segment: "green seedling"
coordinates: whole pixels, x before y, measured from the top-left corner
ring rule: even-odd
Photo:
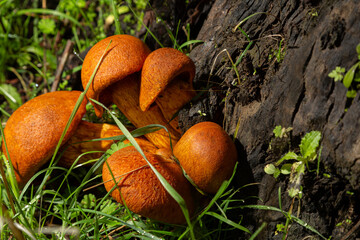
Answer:
[[[276,59],[277,63],[281,63],[284,59],[286,49],[283,45],[282,47],[284,39],[282,39],[279,41],[279,45],[278,45],[277,49],[271,49],[271,53],[269,54],[268,59],[271,60],[274,58]]]
[[[311,17],[318,17],[318,12],[316,8],[312,8],[308,13]]]
[[[299,146],[300,150],[300,153],[296,153],[292,151],[290,151],[274,164],[267,164],[264,169],[265,173],[272,175],[276,178],[281,174],[286,175],[290,175],[290,185],[288,191],[290,197],[295,197],[297,196],[301,198],[302,191],[301,190],[301,182],[302,178],[307,168],[309,171],[309,163],[314,163],[318,156],[318,149],[321,138],[321,133],[318,131],[311,131],[303,137]],[[289,160],[293,160],[293,163],[288,163],[282,164],[283,162]]]
[[[22,102],[20,94],[16,88],[9,84],[0,84],[0,95],[3,95],[5,98],[9,106],[12,110],[15,110],[22,105]]]
[[[198,110],[198,114],[201,116],[205,116],[208,115],[200,110]]]
[[[275,137],[271,139],[269,146],[269,150],[272,150],[276,148],[281,148],[278,150],[282,151],[285,146],[285,144],[288,145],[288,142],[285,143],[286,139],[290,137],[290,132],[291,132],[293,128],[291,127],[286,128],[281,126],[282,125],[279,125],[275,127],[273,131],[274,136]],[[282,143],[281,146],[278,146],[278,139]]]
[[[343,68],[338,66],[327,75],[332,78],[333,78],[335,82],[340,81],[342,80],[344,76],[343,75],[345,72],[345,68]]]
[[[358,60],[345,74],[345,68],[337,66],[337,67],[328,74],[329,77],[334,79],[334,81],[342,81],[344,85],[348,90],[346,95],[348,99],[352,99],[356,97],[357,92],[360,88],[360,44],[358,44],[356,48],[356,51],[358,56]]]
[[[287,137],[290,132],[294,128],[290,127],[286,128],[279,125],[275,127],[273,131],[275,137],[280,138]]]

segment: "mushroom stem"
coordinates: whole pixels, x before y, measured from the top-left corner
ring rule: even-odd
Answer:
[[[178,123],[178,116],[174,117],[177,112],[186,104],[195,96],[195,92],[189,82],[183,80],[190,78],[181,74],[173,79],[173,81],[168,85],[164,94],[160,94],[155,101],[161,110],[162,114],[163,114],[165,119],[170,123],[170,125],[180,133],[181,133]],[[176,101],[173,100],[176,99]]]
[[[133,74],[120,81],[116,83],[111,86],[111,90],[112,102],[114,102],[119,109],[137,128],[146,126],[150,124],[159,124],[165,126],[169,132],[163,129],[155,132],[146,134],[145,137],[156,146],[159,148],[170,148],[170,141],[169,134],[170,132],[172,146],[174,146],[180,137],[180,133],[174,129],[164,117],[159,107],[160,106],[155,105],[148,110],[144,112],[140,109],[139,103],[140,81],[140,76],[137,74]]]
[[[102,154],[110,148],[112,144],[117,141],[112,140],[108,140],[92,141],[90,140],[112,137],[116,136],[123,135],[123,132],[115,125],[104,123],[93,123],[85,121],[81,121],[76,131],[72,137],[68,140],[67,144],[60,161],[57,165],[65,167],[70,168],[75,161],[80,155],[84,153],[89,152],[89,154],[85,154],[78,160],[77,164],[81,164],[92,160],[100,158]],[[153,144],[143,138],[135,138],[138,143],[143,150],[149,150],[156,151],[157,149]],[[129,143],[129,141],[125,139],[124,143]]]

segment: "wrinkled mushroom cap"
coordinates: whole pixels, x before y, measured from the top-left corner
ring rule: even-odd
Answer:
[[[179,161],[182,167],[198,188],[207,193],[215,194],[223,182],[231,177],[237,160],[237,151],[235,146],[228,134],[224,131],[222,127],[215,123],[211,122],[201,122],[188,129],[175,146],[174,149],[174,155]]]
[[[88,98],[102,101],[106,104],[109,104],[111,100],[108,96],[102,96],[102,92],[111,85],[116,82],[123,79],[127,76],[140,71],[146,58],[150,52],[149,48],[138,38],[128,35],[115,35],[106,38],[100,41],[91,48],[84,59],[81,74],[82,83],[85,89],[85,87],[89,81],[101,57],[104,53],[111,40],[111,43],[97,71],[92,84],[87,93]],[[93,103],[97,117],[101,117],[103,112],[102,108],[96,104]]]
[[[163,222],[175,224],[182,224],[186,222],[183,214],[179,205],[170,195],[162,185],[141,155],[137,152],[135,148],[131,146],[122,149],[116,152],[107,159],[103,166],[103,179],[107,191],[109,191],[114,187],[114,182],[109,170],[109,166],[112,173],[118,183],[118,187],[110,194],[115,200],[123,204],[122,198],[125,202],[127,207],[133,212],[149,218]],[[192,187],[183,175],[180,166],[170,159],[163,158],[159,155],[153,154],[149,152],[145,152],[146,157],[160,173],[184,199],[187,205],[190,215],[194,212],[194,203],[192,195]],[[119,188],[121,192],[120,196]]]
[[[17,109],[10,117],[7,122],[4,132],[5,138],[11,161],[14,167],[17,182],[22,186],[39,170],[42,165],[46,163],[53,153],[78,99],[81,93],[80,91],[58,91],[41,95],[27,102]],[[86,111],[84,100],[74,118],[62,142],[65,143],[75,131],[77,126],[81,120]],[[2,144],[2,151],[6,154],[5,144]]]
[[[184,89],[184,91],[193,91],[192,83],[195,75],[195,66],[192,60],[182,52],[172,48],[161,48],[152,52],[146,59],[143,66],[141,80],[141,87],[139,100],[141,111],[145,111],[149,109],[151,105],[156,99],[176,77],[182,75],[182,81],[185,81],[188,89]],[[194,95],[190,93],[190,98],[185,100],[187,103]]]

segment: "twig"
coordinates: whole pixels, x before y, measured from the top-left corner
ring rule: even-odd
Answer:
[[[63,71],[67,60],[71,51],[72,51],[73,43],[71,40],[68,40],[65,47],[64,51],[62,55],[61,60],[57,69],[54,81],[52,86],[51,91],[52,92],[56,91],[57,88]]]
[[[360,219],[349,231],[345,236],[341,238],[341,240],[345,240],[349,238],[360,226]]]

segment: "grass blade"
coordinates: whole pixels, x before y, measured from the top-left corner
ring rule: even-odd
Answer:
[[[16,13],[16,15],[22,15],[37,14],[47,14],[64,18],[65,19],[67,19],[79,27],[83,30],[81,23],[74,18],[66,14],[55,10],[47,9],[21,9],[23,10],[18,10]]]
[[[119,21],[119,17],[115,2],[114,0],[111,0],[112,12],[113,15],[115,20],[115,34],[122,34],[123,32],[122,33],[121,27]]]
[[[234,222],[229,219],[226,218],[222,216],[221,215],[214,212],[208,212],[204,214],[209,215],[214,217],[225,223],[238,229],[248,233],[251,234],[251,232],[246,228],[242,226],[241,225]]]
[[[264,221],[261,226],[255,231],[249,239],[250,240],[254,240],[257,236],[267,225],[266,221],[265,223]]]
[[[302,220],[297,217],[293,215],[290,215],[291,220],[292,220],[300,225],[313,232],[322,238],[326,240],[327,238],[325,237],[314,228]],[[258,205],[246,205],[241,207],[242,208],[248,208],[262,210],[267,210],[279,212],[283,213],[284,215],[288,215],[286,212],[278,208],[272,206]]]
[[[102,212],[101,211],[97,211],[89,209],[82,209],[84,212],[93,213],[93,214],[102,216],[107,218],[113,220],[117,221],[126,226],[134,230],[140,234],[144,236],[146,236],[152,239],[159,240],[163,240],[160,238],[156,237],[156,236],[149,233],[141,229],[135,227],[135,226],[128,223],[119,218],[116,217]],[[71,209],[74,211],[78,211],[78,209]]]

